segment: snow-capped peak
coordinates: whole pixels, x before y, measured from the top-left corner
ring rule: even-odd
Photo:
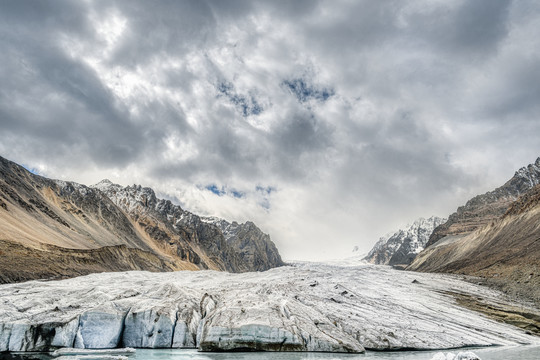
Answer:
[[[540,156],[536,161],[536,162],[527,166],[521,168],[515,173],[514,177],[520,178],[524,180],[530,188],[540,183]]]
[[[129,213],[136,212],[143,212],[147,209],[154,209],[159,203],[154,191],[150,188],[139,185],[135,185],[124,187],[118,184],[114,184],[109,179],[105,179],[90,187],[100,190],[116,204]]]
[[[447,220],[436,216],[432,216],[427,219],[421,217],[415,220],[414,222],[403,229],[399,229],[392,234],[381,237],[365,259],[370,262],[377,264],[388,264],[392,265],[399,264],[408,264],[417,254],[423,250],[431,234],[435,228]]]
[[[108,179],[104,179],[102,180],[96,184],[89,186],[92,188],[93,188],[106,192],[110,189],[113,188],[119,189],[123,188],[121,185],[113,183],[113,182]]]

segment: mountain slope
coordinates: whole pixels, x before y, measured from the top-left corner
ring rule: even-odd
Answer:
[[[424,249],[424,247],[434,229],[447,220],[434,216],[427,219],[421,218],[414,221],[412,225],[407,226],[405,229],[401,229],[392,234],[381,237],[364,259],[369,262],[374,264],[391,265],[406,265],[410,264],[417,254]]]
[[[0,157],[0,200],[3,205],[0,210],[0,237],[9,240],[13,240],[29,246],[37,246],[42,243],[68,248],[81,249],[90,249],[105,246],[125,245],[150,251],[151,247],[142,239],[138,237],[136,231],[120,209],[113,204],[105,195],[98,191],[79,184],[52,180],[32,174],[18,165]]]
[[[157,272],[178,270],[180,266],[160,257],[152,252],[131,248],[124,245],[107,246],[96,249],[70,249],[44,244],[40,245],[39,248],[29,247],[13,241],[0,240],[0,283],[7,283],[25,281],[35,279],[59,279],[93,273],[136,270],[143,270]],[[195,265],[186,263],[184,268],[194,270],[198,269]]]
[[[485,277],[490,283],[501,287],[507,292],[531,298],[535,303],[540,303],[540,185],[537,185],[511,204],[505,214],[501,217],[465,236],[449,236],[429,247],[419,254],[408,269],[418,271],[459,273]]]
[[[509,207],[519,196],[540,183],[540,156],[536,162],[518,170],[513,177],[502,186],[494,190],[470,199],[464,206],[458,208],[456,212],[450,215],[447,221],[436,228],[431,235],[426,247],[431,246],[447,236],[463,236],[497,219],[505,213]]]
[[[221,231],[217,226],[203,222],[199,217],[183,210],[169,201],[157,199],[151,189],[138,186],[128,187],[117,193],[123,195],[122,200],[95,187],[89,187],[76,183],[48,179],[31,173],[19,165],[0,157],[0,252],[6,254],[0,267],[0,280],[5,282],[54,277],[67,277],[99,271],[140,270],[160,271],[210,269],[239,272],[256,270],[254,264],[243,260],[242,251],[227,243]],[[283,264],[274,245],[268,247],[272,254],[261,266],[258,262],[256,269],[265,269]]]

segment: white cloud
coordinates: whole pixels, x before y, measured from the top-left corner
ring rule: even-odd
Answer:
[[[92,184],[106,177],[121,184],[140,183],[180,202],[186,209],[239,221],[252,219],[272,236],[285,258],[330,258],[345,255],[355,244],[367,252],[377,237],[420,216],[447,215],[470,196],[502,184],[516,168],[534,160],[540,154],[539,91],[540,55],[536,30],[540,21],[540,6],[532,1],[488,1],[466,2],[278,1],[112,2],[80,2],[0,2],[0,62],[0,154],[37,169],[45,175]],[[205,188],[212,184],[225,191],[220,197]],[[273,188],[269,194],[260,189]]]

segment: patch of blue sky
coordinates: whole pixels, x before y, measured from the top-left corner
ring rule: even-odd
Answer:
[[[219,187],[215,184],[210,184],[204,188],[219,196],[223,196],[228,195],[237,198],[241,198],[245,197],[246,193],[235,189],[228,189],[223,186]]]
[[[245,194],[244,192],[232,189],[229,192],[233,197],[238,198],[242,198],[246,195]]]
[[[270,200],[267,198],[263,198],[262,200],[258,202],[258,205],[265,209],[266,210],[270,210]]]
[[[215,183],[204,186],[204,190],[205,189],[220,197],[226,196],[233,197],[239,199],[246,197],[246,192],[232,188],[229,188],[225,186],[219,186]],[[256,193],[258,193],[258,205],[267,210],[269,210],[271,206],[269,195],[277,190],[272,186],[265,186],[257,185],[255,188]]]
[[[29,166],[25,164],[21,164],[24,168],[33,174],[38,175],[40,175],[39,170],[35,168]]]
[[[269,197],[270,194],[276,191],[276,188],[271,186],[266,186],[256,185],[256,190],[261,196],[260,200],[258,201],[258,205],[265,209],[266,210],[270,210],[271,204]]]
[[[285,80],[281,83],[294,95],[295,95],[299,102],[305,102],[313,99],[324,102],[326,101],[335,94],[334,89],[325,87],[320,88],[310,84],[302,78],[295,78],[297,79]]]
[[[205,187],[206,189],[219,196],[223,196],[225,193],[225,191],[223,187],[219,188],[218,186],[214,184],[210,184]]]
[[[251,94],[246,96],[238,93],[236,91],[233,84],[229,82],[221,82],[217,85],[217,89],[219,93],[227,98],[240,111],[243,117],[247,117],[253,115],[257,115],[261,114],[264,110],[261,104],[257,101],[256,97]]]
[[[261,193],[269,195],[271,193],[277,190],[275,189],[277,188],[270,186],[264,187],[259,185],[256,186],[256,191]]]

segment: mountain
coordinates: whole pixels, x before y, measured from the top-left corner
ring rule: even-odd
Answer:
[[[502,186],[488,193],[474,197],[450,216],[448,221],[435,229],[425,250],[419,254],[407,269],[419,271],[457,273],[483,277],[485,282],[502,289],[507,293],[528,298],[540,305],[540,157],[535,163],[519,169],[512,178]]]
[[[435,228],[447,220],[434,216],[427,219],[421,218],[414,221],[412,225],[408,225],[405,229],[401,229],[392,234],[385,235],[379,239],[372,249],[364,259],[369,262],[374,264],[391,265],[406,265],[410,264],[418,253],[423,250],[431,234]]]
[[[242,249],[235,247],[236,242],[227,243],[221,230],[215,225],[202,221],[200,217],[184,210],[167,200],[158,199],[152,189],[135,186],[123,188],[106,180],[93,187],[70,182],[49,179],[31,173],[19,165],[0,157],[0,256],[0,283],[45,278],[62,278],[95,272],[137,270],[160,271],[210,269],[237,272],[263,270],[283,264],[277,250],[268,237],[261,238],[262,242],[267,241],[267,246],[251,250],[251,244]],[[250,261],[244,260],[243,254],[250,250],[253,255]],[[266,250],[265,254],[260,253],[260,249]]]
[[[407,270],[431,272],[444,272],[465,274],[483,277],[488,283],[502,289],[509,294],[528,298],[540,305],[540,184],[525,193],[515,201],[511,203],[507,210],[502,216],[464,236],[448,236],[421,252]]]
[[[447,221],[436,228],[431,235],[426,247],[431,246],[447,236],[462,236],[470,233],[476,229],[488,224],[502,216],[519,196],[540,183],[540,156],[536,162],[518,170],[510,180],[500,187],[494,190],[470,199],[465,205],[458,208],[457,211],[449,216]]]
[[[203,268],[213,268],[234,272],[253,271],[263,271],[278,266],[284,265],[277,249],[268,235],[263,233],[254,223],[248,222],[241,224],[234,222],[232,224],[222,219],[214,218],[203,218],[182,209],[168,200],[158,199],[152,189],[138,185],[123,187],[106,180],[91,187],[98,189],[110,198],[118,207],[122,209],[139,228],[150,237],[160,240],[161,250],[172,255],[199,265]]]
[[[243,262],[250,264],[252,268],[258,271],[267,270],[269,264],[283,264],[275,245],[270,240],[270,236],[264,233],[251,221],[241,224],[234,222],[230,223],[225,220],[213,217],[206,217],[201,220],[214,225],[221,230],[227,243],[234,248],[239,250]]]

